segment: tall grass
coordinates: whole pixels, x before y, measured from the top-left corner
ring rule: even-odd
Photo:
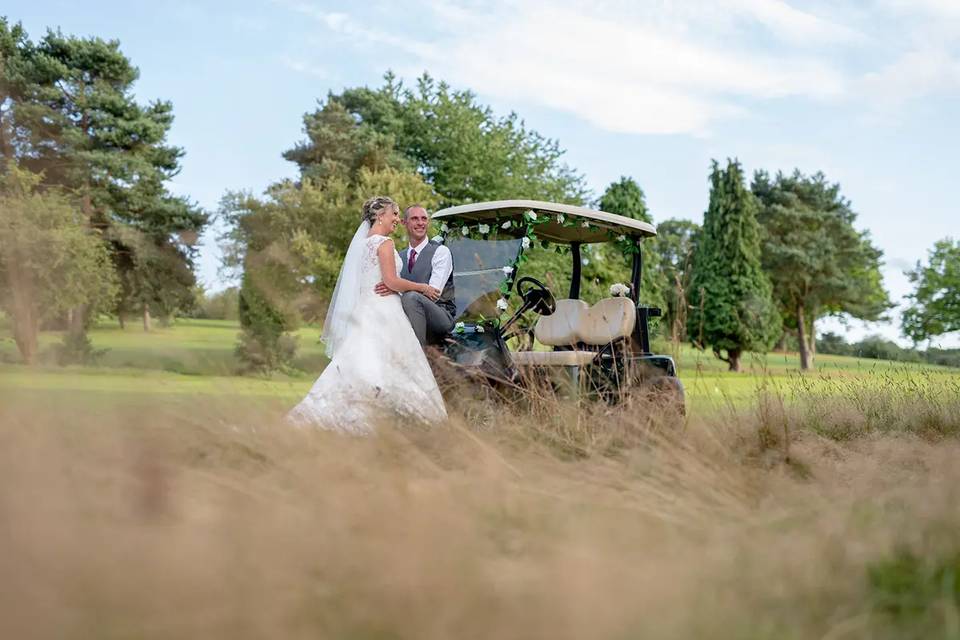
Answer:
[[[844,638],[957,637],[956,557],[960,549],[960,396],[952,379],[912,377],[881,384],[849,381],[840,395],[800,380],[762,391],[753,404],[722,403],[686,418],[664,417],[639,398],[618,407],[567,401],[543,394],[494,400],[473,388],[452,389],[450,422],[430,428],[384,423],[375,439],[355,439],[290,428],[278,419],[274,406],[203,396],[189,403],[167,399],[106,411],[79,410],[71,404],[12,402],[0,412],[0,637],[103,638],[743,638]]]

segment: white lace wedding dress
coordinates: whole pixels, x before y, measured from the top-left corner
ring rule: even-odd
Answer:
[[[287,419],[300,426],[313,426],[349,434],[365,435],[373,432],[376,425],[392,417],[394,423],[420,422],[429,424],[444,420],[447,415],[439,389],[422,349],[403,310],[399,295],[381,296],[374,292],[375,285],[382,280],[377,253],[379,246],[389,238],[373,234],[366,239],[359,253],[359,264],[355,292],[344,292],[355,296],[351,311],[331,360],[304,399],[288,413]],[[401,268],[401,258],[394,251],[398,274]]]

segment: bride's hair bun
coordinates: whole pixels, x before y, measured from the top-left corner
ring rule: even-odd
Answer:
[[[361,222],[368,221],[371,225],[375,224],[378,216],[383,212],[391,208],[399,212],[399,207],[393,199],[385,196],[375,196],[365,201],[362,207],[362,211]]]

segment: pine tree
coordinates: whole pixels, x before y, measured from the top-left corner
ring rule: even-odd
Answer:
[[[756,201],[745,185],[743,172],[737,160],[728,160],[726,169],[721,169],[716,161],[712,162],[710,200],[694,254],[690,291],[691,310],[688,319],[688,334],[695,345],[702,349],[710,347],[716,356],[728,364],[731,371],[739,371],[742,354],[746,351],[765,351],[772,345],[780,326],[780,317],[771,298],[771,285],[761,266],[760,228],[756,218]]]
[[[166,137],[173,120],[172,104],[159,100],[143,106],[136,101],[132,89],[140,73],[120,50],[118,42],[92,38],[78,38],[51,31],[34,45],[18,24],[12,27],[0,18],[0,64],[0,144],[18,166],[44,176],[44,185],[61,187],[78,199],[85,222],[107,242],[123,284],[119,311],[137,301],[145,315],[152,308],[167,313],[169,301],[192,299],[194,242],[208,220],[206,214],[187,199],[171,195],[165,185],[179,171],[183,150],[167,143]],[[83,305],[72,314],[74,333],[83,333],[90,318],[90,307]],[[158,254],[163,256],[164,270],[156,269]],[[172,278],[160,277],[161,273],[176,274]]]
[[[868,234],[854,229],[856,214],[847,200],[841,196],[839,184],[829,184],[822,172],[809,177],[797,171],[788,176],[779,172],[773,180],[766,172],[757,171],[751,188],[760,205],[758,219],[764,231],[762,243],[762,263],[774,286],[775,297],[787,326],[797,328],[801,369],[808,370],[814,367],[815,321],[828,313],[843,313],[864,320],[878,320],[891,305],[883,287],[880,269],[882,252],[873,245]]]

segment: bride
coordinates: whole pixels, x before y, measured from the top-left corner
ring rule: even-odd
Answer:
[[[390,235],[399,222],[399,207],[391,198],[378,196],[363,203],[361,223],[347,251],[326,318],[322,337],[330,361],[307,395],[286,417],[298,426],[313,426],[349,434],[371,434],[377,420],[391,414],[399,415],[403,421],[433,423],[446,419],[446,410],[434,377],[422,349],[404,312],[398,295],[380,296],[373,289],[381,281],[394,292],[416,291],[435,300],[441,293],[426,284],[411,282],[398,276],[402,263]]]

